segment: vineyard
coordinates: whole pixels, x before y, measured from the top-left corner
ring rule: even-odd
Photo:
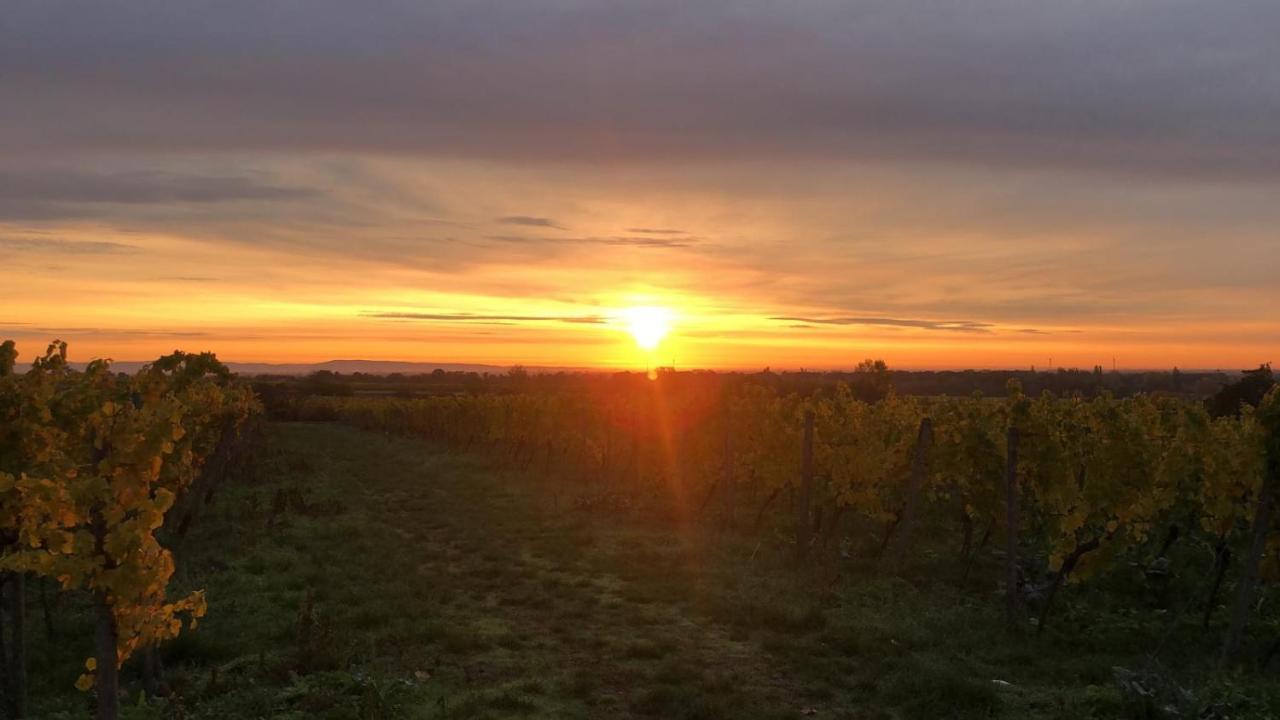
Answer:
[[[849,717],[1270,717],[1280,701],[1273,678],[1280,641],[1280,538],[1273,510],[1280,484],[1280,390],[1227,408],[1167,394],[1026,395],[1014,380],[999,397],[898,396],[884,377],[797,393],[748,376],[683,373],[509,377],[469,390],[419,396],[323,394],[313,382],[254,390],[208,354],[174,353],[125,376],[100,360],[76,371],[57,342],[19,374],[12,342],[0,346],[0,676],[0,717],[32,717],[27,685],[41,680],[37,706],[53,717],[225,717]],[[28,677],[31,646],[49,679]],[[38,603],[43,629],[27,612]]]
[[[113,374],[107,361],[96,361],[80,372],[68,366],[66,343],[53,343],[25,374],[15,374],[16,349],[11,341],[0,345],[0,557],[7,625],[0,634],[5,710],[9,717],[26,717],[26,579],[51,580],[62,593],[85,593],[93,599],[95,636],[84,644],[94,648],[75,687],[95,694],[99,719],[118,717],[119,668],[133,657],[142,657],[148,674],[153,673],[157,646],[196,624],[206,611],[205,597],[199,590],[175,599],[167,591],[174,568],[172,548],[180,541],[210,486],[243,454],[248,421],[259,407],[250,389],[234,382],[229,372],[212,355],[176,353],[160,358],[132,376]]]
[[[1161,397],[1028,397],[1012,382],[1006,397],[857,399],[847,387],[812,397],[782,396],[764,387],[662,378],[641,384],[601,381],[574,392],[534,392],[407,399],[304,397],[288,410],[299,419],[341,420],[376,432],[406,434],[485,454],[550,478],[548,487],[582,506],[654,510],[681,525],[699,524],[749,534],[768,533],[790,546],[798,562],[815,555],[836,556],[892,574],[920,555],[949,557],[964,583],[975,588],[1002,587],[1000,602],[1010,631],[1044,632],[1063,587],[1088,585],[1093,579],[1136,574],[1165,594],[1171,630],[1197,612],[1204,628],[1214,627],[1217,607],[1228,605],[1219,664],[1269,663],[1280,642],[1260,651],[1245,639],[1277,634],[1273,595],[1280,538],[1272,519],[1280,464],[1280,390],[1273,389],[1257,409],[1245,406],[1236,414],[1212,418],[1200,403]]]

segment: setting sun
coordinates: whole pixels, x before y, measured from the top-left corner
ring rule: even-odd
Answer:
[[[661,307],[646,306],[629,308],[622,315],[628,330],[635,340],[638,346],[647,351],[655,349],[662,341],[669,332],[673,323],[673,314],[671,310]]]

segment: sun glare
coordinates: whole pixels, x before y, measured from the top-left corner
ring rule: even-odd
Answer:
[[[631,307],[621,314],[626,323],[626,327],[635,340],[638,346],[647,351],[655,349],[670,331],[674,317],[672,311],[666,308],[653,306]]]

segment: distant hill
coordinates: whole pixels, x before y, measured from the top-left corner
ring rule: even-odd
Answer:
[[[255,363],[225,362],[231,370],[242,375],[279,375],[300,376],[319,371],[327,371],[344,374],[361,373],[375,375],[389,375],[395,373],[409,375],[430,373],[437,369],[449,372],[469,372],[497,374],[507,374],[511,366],[486,364],[446,363],[341,359],[315,363]],[[575,372],[592,371],[592,368],[560,366],[524,366],[527,372],[536,374],[562,372]],[[112,368],[118,372],[134,373],[144,365],[145,361],[118,361],[112,363]],[[18,363],[17,370],[23,371],[29,368],[29,364]],[[82,370],[86,364],[73,362],[72,366]]]
[[[318,371],[327,371],[345,374],[360,373],[376,375],[399,373],[408,375],[429,373],[438,369],[448,372],[469,372],[499,374],[506,374],[512,366],[504,365],[456,363],[445,363],[341,359],[317,363],[303,364],[244,363],[228,362],[228,366],[235,372],[246,375],[270,374],[287,375],[303,375]],[[527,366],[526,370],[531,373],[575,372],[592,370],[591,368],[550,366],[545,367]]]
[[[437,369],[451,372],[506,373],[509,367],[486,364],[445,363],[340,359],[316,363],[250,363],[228,362],[227,365],[234,371],[243,375],[273,374],[278,375],[304,375],[319,371],[326,371],[345,374],[360,373],[378,375],[388,375],[393,373],[410,374],[429,373]]]

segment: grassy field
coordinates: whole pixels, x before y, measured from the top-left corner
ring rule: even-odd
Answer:
[[[411,439],[389,438],[330,424],[275,424],[253,476],[223,489],[179,551],[177,586],[208,589],[209,615],[200,627],[165,648],[164,662],[173,700],[128,708],[131,717],[532,718],[1072,718],[1155,717],[1122,695],[1113,666],[1133,666],[1141,645],[1132,618],[1065,606],[1060,629],[1042,637],[1006,638],[994,594],[923,579],[928,571],[901,578],[862,576],[848,566],[794,570],[782,545],[772,539],[705,536],[606,512],[590,512],[539,487],[540,480],[497,469],[482,456],[444,453]],[[57,642],[33,626],[33,689],[40,717],[83,717],[89,698],[70,689],[90,639],[87,615],[71,605],[55,610]],[[1232,717],[1268,717],[1278,705],[1276,683],[1255,677],[1214,686]],[[1207,649],[1188,643],[1172,652],[1193,656]]]

